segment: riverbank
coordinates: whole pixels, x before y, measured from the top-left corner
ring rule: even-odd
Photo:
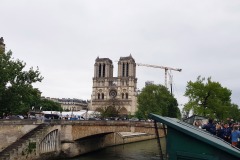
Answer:
[[[119,136],[119,138],[118,136],[119,140],[118,142],[116,141],[115,145],[124,144],[136,142],[147,140],[154,139],[156,138],[156,135],[144,133],[138,132],[118,132]]]
[[[62,151],[59,157],[57,157],[62,159],[67,157],[69,158],[78,156],[93,152],[99,150],[109,147],[114,146],[131,143],[137,142],[154,139],[156,138],[156,136],[152,134],[143,133],[139,132],[118,132],[114,133],[110,133],[100,138],[101,137],[94,137],[77,141],[78,142],[70,143],[62,143],[62,147],[61,149]]]

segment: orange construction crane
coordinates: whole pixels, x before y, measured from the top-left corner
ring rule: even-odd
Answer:
[[[177,71],[181,72],[183,70],[178,68],[167,67],[155,65],[144,64],[140,63],[136,63],[136,65],[140,66],[144,66],[148,67],[157,68],[164,69],[165,71],[165,85],[167,88],[167,75],[168,71],[170,71],[169,76],[170,83],[171,89],[171,95],[172,93],[172,78],[171,71],[174,70],[172,71]]]

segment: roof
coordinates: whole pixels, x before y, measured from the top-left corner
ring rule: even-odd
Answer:
[[[185,134],[208,144],[221,150],[237,157],[240,158],[240,150],[237,148],[233,147],[228,143],[227,143],[221,139],[216,136],[212,135],[204,130],[202,129],[200,129],[194,126],[184,122],[175,118],[173,118],[165,117],[154,114],[150,114],[150,118],[156,121],[164,124],[181,132]]]
[[[95,61],[96,62],[110,62],[108,63],[112,64],[112,60],[108,58],[101,58],[97,57]]]
[[[120,57],[120,60],[118,61],[128,60],[132,60],[135,64],[135,61],[131,54],[129,56],[125,57]]]
[[[88,101],[79,99],[73,98],[74,99],[68,98],[63,98],[61,99],[57,99],[58,102],[70,102],[83,103],[87,104],[87,102]]]

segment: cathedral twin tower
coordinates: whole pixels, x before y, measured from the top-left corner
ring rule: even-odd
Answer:
[[[113,78],[113,65],[112,61],[108,58],[101,58],[97,57],[95,61],[94,69],[93,86],[91,101],[90,110],[99,110],[111,106],[115,107],[120,115],[125,115],[134,114],[136,111],[136,104],[137,106],[136,100],[137,86],[136,69],[136,65],[135,61],[131,55],[127,57],[120,57],[118,64],[118,76]]]

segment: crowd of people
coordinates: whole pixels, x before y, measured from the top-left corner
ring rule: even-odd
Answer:
[[[209,119],[207,124],[201,124],[201,123],[196,121],[194,124],[194,125],[199,127],[200,128],[204,129],[210,133],[211,134],[215,135],[220,138],[229,143],[233,146],[240,148],[240,124],[238,123],[233,123],[232,121],[228,121],[224,123],[216,123],[211,119]]]

